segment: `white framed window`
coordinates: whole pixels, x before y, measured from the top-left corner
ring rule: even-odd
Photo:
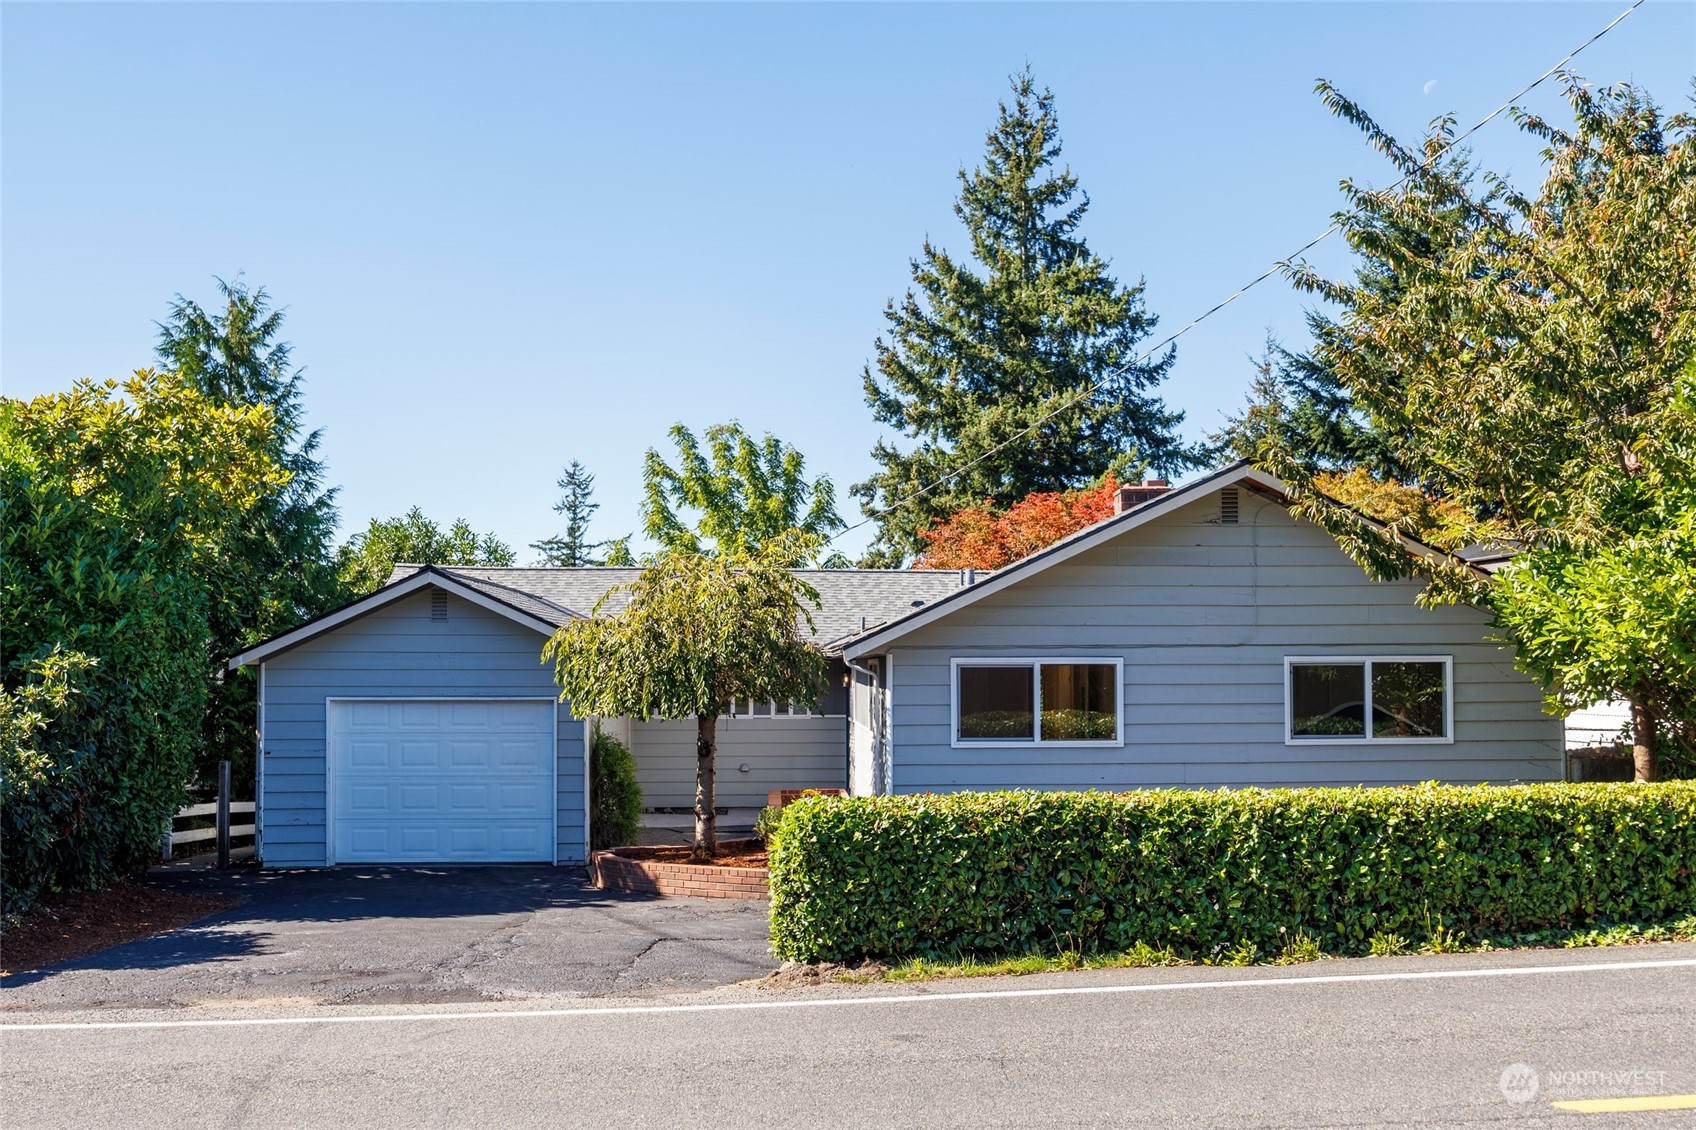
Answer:
[[[953,658],[951,685],[952,746],[959,747],[1021,745],[1043,746],[1122,745],[1122,711],[1123,661],[1119,658],[1088,657],[1034,658],[975,658]]]
[[[1451,744],[1453,740],[1453,657],[1443,655],[1335,655],[1285,657],[1286,744],[1373,744],[1418,743]]]

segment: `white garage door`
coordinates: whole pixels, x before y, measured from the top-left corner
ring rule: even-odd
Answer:
[[[554,704],[547,701],[391,700],[331,702],[328,716],[331,771],[333,863],[510,862],[551,862],[554,855]]]

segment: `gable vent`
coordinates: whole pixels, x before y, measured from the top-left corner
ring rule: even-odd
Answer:
[[[1223,488],[1220,493],[1220,524],[1235,524],[1239,523],[1240,497],[1238,487]]]
[[[438,590],[432,592],[431,599],[430,620],[434,622],[446,622],[448,618],[448,593]]]

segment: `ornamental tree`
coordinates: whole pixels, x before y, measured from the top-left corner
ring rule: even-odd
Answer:
[[[652,561],[635,582],[609,590],[587,618],[570,621],[547,642],[542,657],[554,663],[556,680],[577,715],[672,720],[695,718],[697,755],[694,858],[706,860],[716,855],[715,776],[717,719],[738,699],[815,703],[826,670],[823,654],[809,642],[819,595],[787,567],[804,549],[790,544],[792,537],[780,539],[759,553],[735,557],[671,551]]]
[[[867,515],[877,515],[879,533],[866,564],[897,565],[925,547],[919,530],[988,498],[1011,499],[1084,487],[1107,472],[1177,472],[1200,464],[1202,456],[1175,433],[1183,417],[1151,393],[1172,369],[1174,351],[1138,362],[1138,350],[1159,320],[1145,310],[1143,281],[1121,286],[1079,233],[1090,203],[1071,171],[1059,166],[1062,148],[1053,94],[1038,87],[1028,68],[1012,78],[1012,98],[1002,104],[979,168],[959,171],[960,193],[954,209],[969,236],[970,256],[958,258],[927,240],[911,267],[914,289],[885,309],[888,337],[875,340],[875,360],[863,370],[864,394],[876,420],[914,443],[905,450],[880,440],[871,454],[879,470],[852,488]]]
[[[1000,569],[1112,515],[1118,483],[1110,473],[1100,485],[1080,490],[1031,494],[997,516],[990,503],[966,508],[919,532],[926,546],[914,563],[915,569]]]
[[[1696,688],[1682,655],[1690,643],[1689,603],[1660,590],[1684,547],[1693,465],[1676,449],[1688,396],[1679,381],[1696,354],[1696,123],[1689,113],[1666,118],[1642,91],[1628,85],[1593,91],[1569,76],[1566,93],[1574,121],[1564,128],[1517,110],[1520,127],[1544,143],[1542,187],[1527,195],[1497,175],[1460,173],[1448,154],[1454,122],[1443,119],[1420,148],[1405,147],[1327,84],[1320,88],[1331,110],[1361,128],[1404,178],[1389,190],[1343,185],[1350,206],[1337,222],[1367,269],[1350,281],[1330,281],[1304,265],[1289,268],[1295,282],[1340,310],[1314,352],[1382,442],[1407,483],[1452,506],[1412,508],[1378,528],[1311,489],[1297,511],[1326,526],[1375,577],[1407,576],[1413,566],[1401,538],[1500,543],[1521,555],[1494,583],[1455,564],[1433,566],[1425,601],[1469,601],[1494,610],[1523,668],[1547,680],[1556,709],[1592,694],[1619,695],[1631,704],[1639,780],[1657,773],[1657,723],[1692,713]],[[1273,444],[1260,462],[1298,486],[1316,487],[1311,461]],[[1393,276],[1394,287],[1361,280]]]

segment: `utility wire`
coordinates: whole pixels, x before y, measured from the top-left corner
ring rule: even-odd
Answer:
[[[1091,397],[1115,380],[1174,343],[1188,332],[1282,270],[1285,263],[1292,262],[1340,230],[1341,221],[1333,222],[1327,229],[1132,360],[1121,365],[1018,432],[950,472],[838,531],[822,544],[826,545],[900,508],[943,485],[1040,428],[1045,423]],[[1509,98],[1421,163],[1418,173],[1425,173],[1456,147],[1546,81],[1648,1],[1635,0],[1614,19]],[[1394,192],[1413,179],[1415,173],[1407,173],[1381,192]]]

